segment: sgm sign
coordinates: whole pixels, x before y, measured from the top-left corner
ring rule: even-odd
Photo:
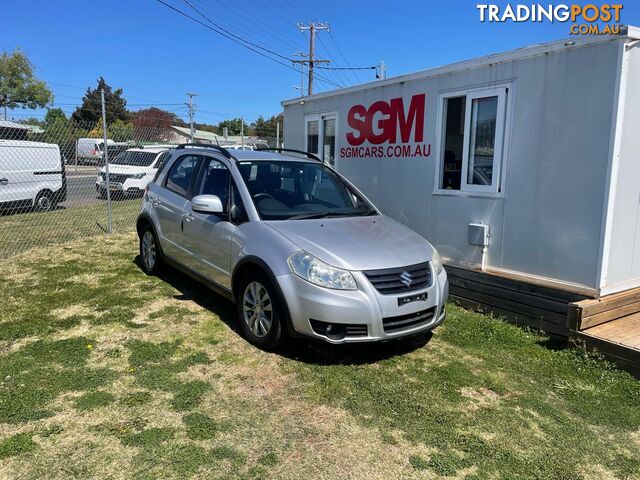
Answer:
[[[404,98],[394,98],[388,101],[378,101],[368,106],[360,104],[355,105],[350,108],[347,115],[347,123],[351,130],[346,135],[346,140],[350,147],[341,147],[339,153],[341,158],[425,157],[429,156],[431,148],[429,144],[424,144],[425,106],[426,94],[418,94],[411,97],[409,105],[405,105]]]

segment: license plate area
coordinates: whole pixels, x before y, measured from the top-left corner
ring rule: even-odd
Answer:
[[[407,296],[399,297],[397,300],[398,306],[400,306],[417,301],[426,301],[428,297],[428,293],[424,291],[424,293]]]

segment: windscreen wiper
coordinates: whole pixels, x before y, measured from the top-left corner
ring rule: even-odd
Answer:
[[[307,219],[320,218],[325,217],[331,213],[329,212],[324,211],[322,212],[314,212],[296,215],[289,217],[288,220],[294,220]]]

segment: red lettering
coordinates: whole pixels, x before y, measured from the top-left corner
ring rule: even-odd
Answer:
[[[412,128],[414,129],[414,142],[422,142],[424,133],[425,100],[426,94],[414,95],[411,99],[408,113],[405,117],[403,98],[391,99],[390,105],[392,113],[391,118],[393,118],[393,126],[390,130],[389,143],[396,143],[396,137],[398,126],[400,130],[401,143],[405,143],[409,142]]]
[[[347,133],[346,137],[349,144],[356,146],[361,145],[367,138],[367,133],[368,131],[366,118],[367,110],[363,105],[355,105],[348,111],[347,119],[348,125],[360,133],[357,137],[353,132]]]
[[[398,129],[400,133],[400,143],[411,143],[411,133],[413,129],[413,142],[423,142],[424,136],[424,123],[426,94],[418,94],[411,97],[410,103],[406,114],[403,97],[391,99],[388,103],[384,101],[376,101],[368,109],[363,105],[355,105],[351,107],[347,115],[347,123],[354,130],[346,134],[347,141],[350,145],[357,146],[362,145],[365,141],[375,145],[379,145],[386,142],[393,144],[397,143]]]

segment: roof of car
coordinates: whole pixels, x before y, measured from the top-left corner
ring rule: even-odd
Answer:
[[[232,154],[238,161],[255,160],[267,160],[290,161],[314,161],[305,156],[287,153],[280,153],[273,151],[247,150],[233,150]]]
[[[237,161],[266,161],[270,160],[283,161],[312,162],[317,162],[317,161],[309,158],[303,154],[289,153],[290,152],[280,153],[273,151],[247,150],[230,149],[229,152]],[[210,151],[207,147],[188,147],[188,149],[208,151],[215,153],[217,152],[213,147]]]
[[[166,151],[170,149],[169,147],[146,147],[144,148],[129,148],[125,151],[137,152],[141,152],[158,153]]]

